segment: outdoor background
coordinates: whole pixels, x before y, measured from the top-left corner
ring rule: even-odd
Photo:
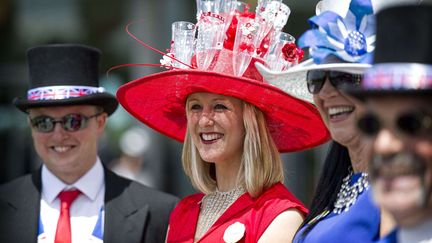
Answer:
[[[172,22],[183,20],[196,23],[196,0],[38,0],[0,0],[0,161],[0,184],[30,172],[40,167],[40,161],[34,150],[25,114],[17,110],[11,103],[14,97],[26,97],[28,76],[25,55],[27,49],[36,45],[52,43],[81,43],[99,48],[103,52],[100,72],[101,84],[113,94],[120,85],[144,75],[162,71],[160,68],[130,67],[114,70],[107,75],[107,70],[112,66],[128,63],[159,63],[161,56],[147,49],[131,38],[124,29],[127,24],[134,21],[139,21],[129,29],[144,42],[164,52],[170,45]],[[138,122],[120,107],[109,119],[105,136],[101,141],[100,156],[104,164],[129,175],[146,184],[181,197],[194,192],[181,167],[181,144],[157,133]],[[307,204],[309,204],[327,147],[323,145],[315,149],[283,155],[286,177],[285,183],[294,194]],[[316,0],[283,0],[291,9],[291,15],[284,30],[297,38],[309,27],[307,19],[315,14]],[[256,5],[256,1],[248,1],[253,11]]]

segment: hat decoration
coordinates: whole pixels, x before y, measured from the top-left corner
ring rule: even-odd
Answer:
[[[375,43],[375,20],[371,0],[322,0],[317,5],[316,11],[317,15],[310,18],[309,22],[312,28],[304,33],[298,40],[298,46],[302,48],[309,48],[309,53],[311,58],[298,64],[287,70],[283,71],[272,70],[265,66],[258,63],[255,64],[258,70],[267,82],[279,88],[292,95],[313,103],[313,96],[307,90],[306,86],[307,72],[311,70],[332,70],[357,74],[363,74],[371,65]]]
[[[285,70],[301,61],[304,52],[294,44],[295,38],[281,30],[286,23],[290,14],[290,8],[279,0],[259,0],[255,12],[249,12],[250,8],[248,4],[234,0],[197,0],[197,24],[181,21],[173,23],[171,47],[168,53],[166,53],[160,61],[161,65],[169,69],[194,69],[220,72],[215,67],[217,62],[232,62],[233,68],[232,73],[237,76],[242,76],[252,60],[257,59],[267,66],[278,66],[280,70]],[[231,59],[219,59],[221,51],[232,51]]]
[[[313,28],[303,34],[298,41],[299,47],[304,48],[309,47],[310,54],[316,64],[322,64],[324,60],[330,56],[334,56],[346,62],[357,63],[372,63],[372,51],[374,50],[375,38],[375,18],[373,14],[372,4],[370,0],[352,0],[345,17],[341,17],[338,13],[328,10],[310,18],[309,22]]]
[[[366,72],[362,85],[363,89],[376,90],[397,90],[401,91],[406,90],[421,90],[432,89],[432,65],[424,65],[417,63],[381,63],[383,64],[378,64]]]
[[[83,45],[75,44],[52,44],[38,46],[31,48],[27,51],[27,55],[29,71],[29,88],[26,98],[15,98],[13,102],[19,109],[25,112],[30,108],[54,106],[77,105],[94,105],[102,107],[108,115],[112,114],[116,109],[118,105],[116,98],[111,94],[107,93],[104,88],[99,86],[99,69],[100,51],[95,48]]]
[[[164,53],[142,42],[127,30],[130,35],[144,46],[163,55],[160,64],[136,64],[152,66],[158,65],[169,70],[139,78],[120,87],[117,93],[118,100],[126,110],[143,123],[165,135],[183,142],[187,125],[185,106],[187,98],[191,93],[206,92],[238,98],[255,106],[265,114],[268,128],[279,150],[283,152],[303,150],[323,143],[329,139],[329,134],[319,115],[317,109],[310,103],[289,95],[277,88],[265,83],[253,64],[259,62],[265,65],[281,65],[277,68],[286,69],[300,61],[303,52],[295,46],[293,37],[281,31],[290,14],[289,7],[282,3],[282,0],[259,0],[255,13],[249,12],[249,4],[233,0],[197,0],[197,24],[180,20],[172,24],[172,40],[168,53]],[[114,67],[129,66],[134,64],[125,64]]]
[[[376,15],[377,21],[377,44],[372,67],[365,73],[361,88],[352,88],[346,90],[351,94],[360,98],[371,95],[398,94],[425,94],[430,95],[432,92],[432,28],[432,3],[423,2],[425,5],[415,2],[394,4],[381,9]]]

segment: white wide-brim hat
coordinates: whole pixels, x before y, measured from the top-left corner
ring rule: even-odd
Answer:
[[[315,64],[312,59],[309,59],[285,71],[273,71],[269,69],[260,63],[254,63],[257,69],[263,77],[266,82],[281,89],[286,92],[299,98],[313,103],[313,99],[306,86],[307,72],[313,70],[331,70],[345,72],[355,74],[364,74],[366,70],[372,66],[370,64],[360,63],[337,63],[319,64]]]
[[[290,94],[295,90],[296,97],[312,102],[312,94],[309,93],[307,87],[307,72],[314,70],[331,70],[362,75],[371,65],[375,41],[375,25],[374,10],[380,7],[375,0],[322,0],[317,4],[316,11],[316,16],[311,17],[309,21],[311,28],[304,33],[298,40],[299,47],[304,48],[308,48],[311,58],[292,67],[287,70],[281,71],[274,71],[261,64],[256,63],[256,68],[267,82],[281,89]]]

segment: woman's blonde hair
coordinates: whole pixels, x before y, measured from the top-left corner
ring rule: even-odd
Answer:
[[[243,121],[245,129],[242,158],[240,170],[238,176],[239,182],[252,197],[256,197],[260,195],[262,191],[278,182],[283,182],[284,178],[283,165],[277,148],[269,132],[264,114],[256,107],[246,102],[243,102]],[[202,192],[207,194],[216,190],[217,186],[214,163],[209,163],[202,160],[197,149],[192,140],[189,132],[187,128],[183,149],[182,158],[183,167],[186,174],[191,180],[193,186]]]

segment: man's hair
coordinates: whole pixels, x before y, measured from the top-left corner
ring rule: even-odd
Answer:
[[[269,132],[264,114],[260,110],[254,106],[243,101],[243,122],[245,129],[242,158],[240,170],[238,176],[238,181],[252,197],[256,197],[260,195],[262,191],[278,182],[283,182],[284,178],[283,165],[277,148]],[[189,131],[187,129],[184,143],[182,157],[183,167],[186,174],[191,180],[193,186],[200,191],[207,194],[216,190],[217,186],[215,171],[215,164],[208,162],[202,160],[197,149],[192,140]]]

